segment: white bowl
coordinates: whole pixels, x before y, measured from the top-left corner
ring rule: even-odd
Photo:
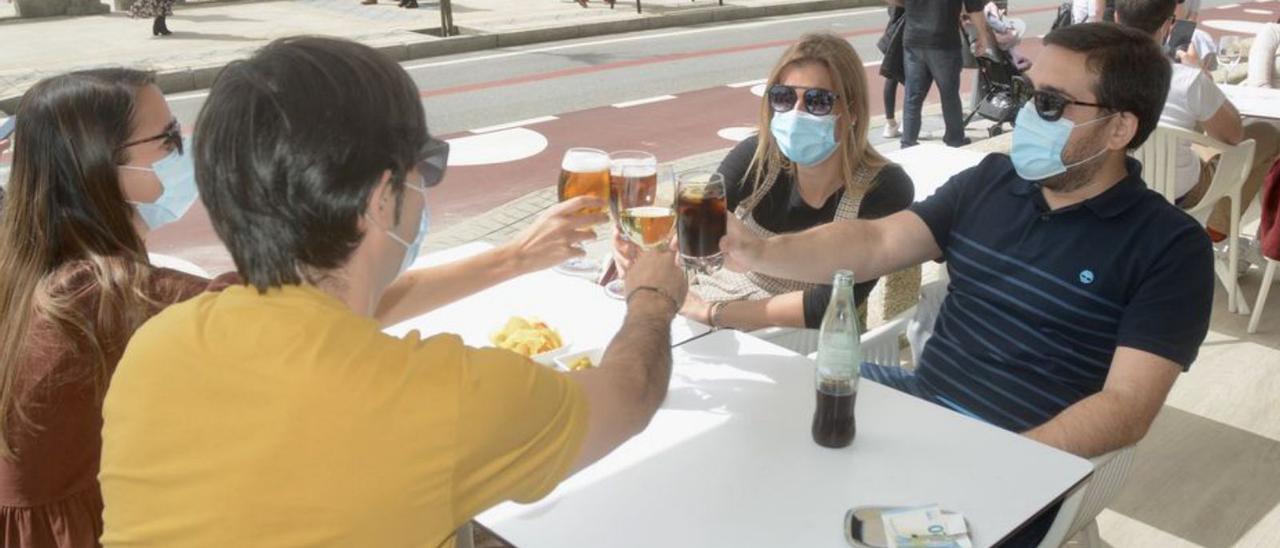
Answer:
[[[602,359],[605,352],[605,348],[595,348],[581,351],[563,354],[554,359],[556,368],[566,372],[570,370],[570,364],[582,357],[586,357],[591,360],[595,367],[599,367]]]
[[[535,362],[548,367],[558,368],[556,360],[558,357],[563,355],[571,349],[570,344],[563,344],[558,348],[535,355],[530,358]]]

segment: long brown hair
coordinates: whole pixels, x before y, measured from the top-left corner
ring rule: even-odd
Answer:
[[[864,166],[875,171],[889,162],[870,143],[868,137],[869,123],[868,86],[863,63],[854,48],[844,39],[832,33],[810,33],[802,36],[800,40],[787,49],[772,70],[765,89],[779,82],[783,73],[791,67],[810,63],[825,66],[837,96],[836,107],[832,113],[842,115],[837,153],[841,159],[841,172],[847,191],[865,192],[868,188],[855,188],[854,174],[856,166]],[[755,172],[755,185],[759,186],[768,169],[796,169],[782,153],[773,138],[769,129],[774,114],[766,93],[761,103],[758,144],[748,172]],[[854,123],[847,123],[850,117]]]
[[[14,134],[12,170],[0,220],[0,321],[0,456],[14,457],[8,434],[15,426],[31,424],[15,399],[18,372],[33,322],[39,320],[51,321],[75,351],[91,357],[90,371],[101,402],[113,364],[107,363],[107,344],[120,344],[105,338],[125,327],[130,332],[145,319],[146,306],[151,304],[141,289],[147,261],[145,247],[134,226],[132,209],[120,189],[117,166],[129,160],[121,148],[134,130],[133,117],[138,91],[154,81],[149,73],[125,69],[103,69],[59,75],[37,83],[21,100]],[[71,306],[79,296],[53,290],[65,281],[58,275],[61,267],[76,260],[91,263],[100,291],[94,318],[85,315],[82,308]]]

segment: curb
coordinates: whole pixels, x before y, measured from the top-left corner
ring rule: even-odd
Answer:
[[[378,46],[373,47],[399,62],[492,49],[656,29],[787,15],[884,5],[884,0],[806,0],[791,3],[754,7],[732,6],[709,6],[675,13],[625,20],[550,27],[493,34],[465,34],[467,28],[459,27],[465,33],[460,36]],[[156,74],[156,83],[165,94],[208,89],[226,64],[216,64],[163,71]],[[22,95],[0,97],[0,110],[15,112]]]

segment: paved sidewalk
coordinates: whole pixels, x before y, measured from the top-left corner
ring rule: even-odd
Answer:
[[[587,10],[570,0],[453,0],[454,22],[463,35],[447,38],[438,38],[440,19],[437,1],[420,0],[420,10],[399,9],[393,0],[382,0],[374,6],[361,6],[358,0],[247,0],[222,2],[203,2],[178,6],[168,23],[174,34],[165,38],[150,35],[150,21],[134,20],[126,13],[64,18],[0,20],[0,110],[14,111],[18,97],[40,78],[71,70],[105,66],[132,66],[158,71],[160,85],[167,93],[207,88],[226,63],[243,57],[275,38],[301,34],[319,34],[343,37],[371,45],[400,60],[404,60],[540,42],[739,19],[882,4],[880,0],[728,0],[722,8],[713,0],[644,0],[644,14],[636,14],[633,3],[618,2],[616,10],[594,1]],[[11,14],[11,4],[0,3]]]

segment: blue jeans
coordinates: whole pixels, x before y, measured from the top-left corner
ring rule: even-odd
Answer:
[[[906,47],[904,63],[906,78],[905,86],[906,90],[901,147],[917,145],[921,126],[923,104],[932,85],[936,82],[939,91],[945,125],[944,143],[951,147],[965,145],[964,114],[960,96],[960,83],[962,64],[962,57],[960,49],[939,49]]]
[[[920,383],[914,374],[900,367],[863,363],[860,368],[861,376],[902,392],[934,403],[980,420],[982,419],[952,403],[945,402],[945,398],[934,394]],[[1015,548],[1036,547],[1047,533],[1057,515],[1062,501],[1057,501],[1006,539],[998,546]]]

